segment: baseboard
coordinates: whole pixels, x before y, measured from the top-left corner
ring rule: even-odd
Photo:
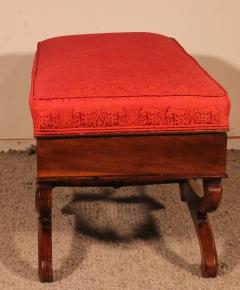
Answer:
[[[228,149],[231,149],[240,150],[240,136],[232,136],[228,137]]]
[[[35,139],[0,139],[0,151],[2,151],[6,152],[9,150],[25,150],[31,146],[32,145],[36,145],[36,143]],[[240,136],[230,136],[228,139],[228,149],[231,149],[240,150]]]

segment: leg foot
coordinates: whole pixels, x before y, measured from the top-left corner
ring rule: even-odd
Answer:
[[[44,184],[38,184],[36,191],[36,208],[39,215],[38,230],[38,272],[39,278],[41,282],[53,282],[52,257],[52,223],[51,219],[52,203],[52,188]]]
[[[221,199],[222,191],[220,183],[220,180],[204,180],[204,196],[200,197],[195,193],[193,188],[187,180],[182,186],[181,190],[184,192],[184,196],[188,205],[191,214],[198,238],[201,252],[201,272],[203,277],[214,277],[217,275],[218,265],[218,261],[216,249],[213,235],[212,231],[207,214],[209,212],[217,209]]]

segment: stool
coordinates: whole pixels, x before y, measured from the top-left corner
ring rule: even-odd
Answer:
[[[187,203],[195,226],[201,250],[201,272],[204,277],[216,277],[218,262],[214,240],[207,213],[217,209],[222,195],[221,179],[226,177],[226,155],[227,135],[230,104],[226,91],[202,69],[199,65],[178,43],[175,39],[158,34],[157,33],[115,33],[80,35],[58,37],[39,42],[32,71],[32,82],[30,96],[30,105],[34,127],[34,132],[37,142],[37,173],[36,206],[39,216],[38,239],[38,271],[41,282],[53,282],[52,257],[52,188],[59,186],[120,186],[171,183],[179,183],[181,199]],[[202,179],[204,195],[200,196],[196,190],[194,179]]]

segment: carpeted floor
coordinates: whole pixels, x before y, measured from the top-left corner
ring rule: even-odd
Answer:
[[[32,290],[37,289],[65,289],[69,290],[128,289],[240,289],[240,151],[230,151],[228,157],[228,168],[229,178],[223,182],[224,186],[224,196],[220,207],[217,212],[210,215],[220,262],[219,276],[215,279],[205,279],[200,276],[199,267],[200,256],[198,242],[186,204],[181,202],[177,185],[160,185],[137,187],[124,187],[119,189],[105,188],[59,188],[54,190],[53,209],[53,250],[55,282],[51,284],[42,284],[38,281],[37,272],[37,230],[36,215],[34,205],[34,178],[36,167],[36,154],[31,155],[27,152],[16,152],[0,153],[0,201],[1,205],[0,218],[0,289]]]

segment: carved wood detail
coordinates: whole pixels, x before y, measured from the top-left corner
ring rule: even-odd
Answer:
[[[204,197],[199,197],[196,193],[191,185],[188,181],[180,183],[180,193],[181,199],[187,202],[196,231],[198,238],[200,247],[201,255],[201,271],[203,277],[214,277],[217,275],[218,265],[218,258],[213,235],[210,223],[208,217],[207,213],[213,211],[217,209],[221,200],[222,194],[222,187],[220,183],[220,179],[203,179]]]

